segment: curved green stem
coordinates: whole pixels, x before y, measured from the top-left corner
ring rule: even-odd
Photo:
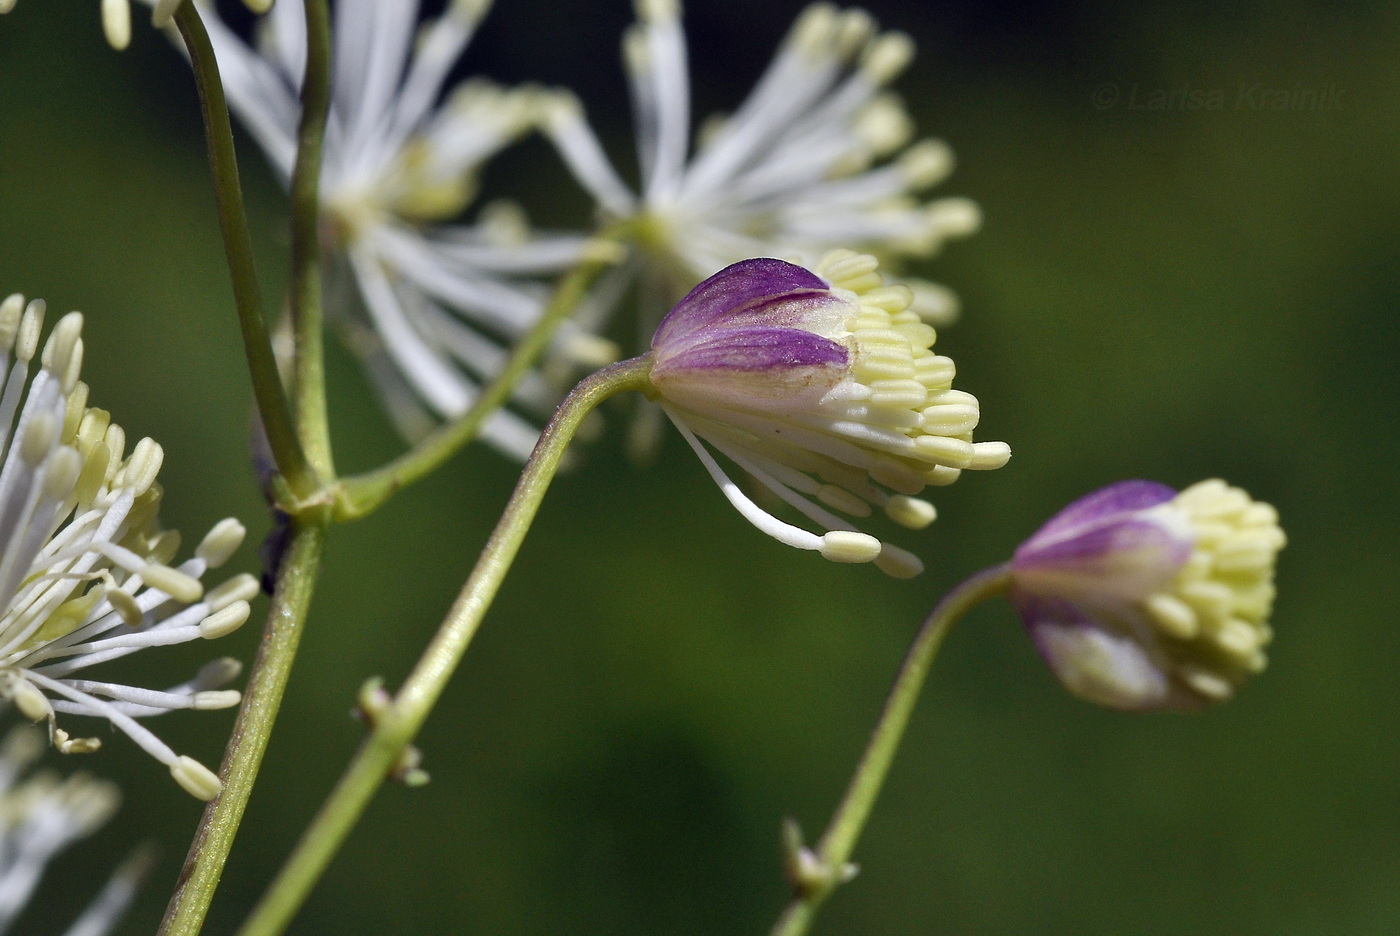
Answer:
[[[331,31],[327,0],[304,0],[307,34],[307,60],[301,95],[302,110],[298,136],[298,149],[290,187],[292,215],[292,308],[296,353],[294,387],[297,426],[305,454],[314,472],[325,482],[334,477],[325,392],[320,247],[320,216],[319,187],[324,140],[331,98]]]
[[[265,317],[242,194],[231,123],[214,50],[195,3],[181,3],[174,18],[188,51],[200,100],[222,236],[257,407],[278,469],[296,495],[308,495],[314,486],[306,457],[296,434],[287,397],[278,370]]]
[[[612,248],[621,250],[628,233],[625,227],[616,226],[601,232],[588,250],[588,255],[570,270],[556,287],[539,320],[515,345],[504,367],[482,390],[470,409],[452,421],[439,428],[401,456],[378,469],[342,480],[336,497],[336,520],[359,519],[376,509],[397,491],[429,474],[477,436],[484,420],[505,402],[520,380],[541,355],[564,320],[573,313],[599,276],[617,261]]]
[[[607,367],[581,382],[562,403],[545,428],[496,527],[442,625],[393,700],[373,712],[373,729],[274,881],[240,931],[241,936],[272,936],[284,930],[382,783],[400,766],[406,750],[427,718],[470,643],[519,550],[567,446],[583,418],[603,400],[621,391],[647,389],[651,360],[646,356]]]
[[[222,794],[206,808],[160,930],[160,936],[195,936],[201,929],[254,784],[284,692],[314,590],[323,555],[327,524],[324,516],[317,522],[296,522],[279,570],[264,633],[220,772],[224,785]]]
[[[797,892],[771,931],[771,936],[799,936],[806,933],[821,903],[849,876],[848,861],[886,777],[937,650],[950,627],[977,603],[1005,593],[1010,586],[1010,563],[989,568],[967,579],[942,599],[922,625],[901,668],[870,741],[841,802],[813,854],[794,841],[790,841],[789,867]]]

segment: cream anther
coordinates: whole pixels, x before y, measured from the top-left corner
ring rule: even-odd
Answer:
[[[250,607],[246,600],[238,600],[204,618],[198,625],[201,637],[208,639],[215,639],[236,631],[246,622],[250,614]]]
[[[192,708],[199,710],[218,710],[237,706],[241,700],[241,693],[237,690],[207,690],[195,693],[192,698]]]
[[[131,36],[131,14],[129,0],[101,0],[101,18],[105,37],[112,48],[119,51],[125,49],[129,44]]]
[[[885,513],[897,523],[911,529],[922,529],[933,522],[937,515],[935,506],[928,501],[903,495],[893,495],[884,506]]]
[[[30,361],[36,353],[47,304],[42,299],[34,299],[27,304],[19,327],[15,352],[16,358],[22,361]]]
[[[901,548],[888,544],[884,544],[880,554],[874,561],[876,567],[886,574],[894,578],[907,579],[915,577],[923,572],[924,566],[923,562],[915,555]]]
[[[208,532],[194,552],[197,557],[204,560],[209,568],[220,568],[239,549],[246,535],[246,527],[236,519],[229,517],[219,522]]]
[[[218,611],[237,601],[250,601],[260,593],[259,581],[249,573],[240,573],[208,591],[205,600],[213,611]]]
[[[223,789],[221,782],[215,774],[202,764],[187,755],[180,755],[170,766],[171,775],[184,790],[204,802],[214,799]]]
[[[16,707],[23,716],[33,722],[52,718],[54,714],[53,708],[47,697],[38,689],[22,677],[16,675],[10,692]]]
[[[12,350],[19,327],[25,304],[22,294],[16,293],[10,295],[0,303],[0,353],[8,354]]]
[[[899,32],[891,32],[878,37],[867,49],[861,61],[861,70],[876,84],[885,84],[902,72],[912,59],[915,51],[913,40],[906,34]]]
[[[125,463],[123,471],[123,485],[131,490],[134,495],[139,496],[146,492],[157,476],[163,462],[163,448],[157,443],[148,437],[140,440],[134,448],[130,457]],[[120,451],[114,447],[113,451]]]
[[[164,592],[176,600],[185,603],[192,603],[199,600],[203,591],[202,585],[198,579],[170,567],[157,564],[149,564],[140,570],[141,577],[149,587]]]
[[[874,561],[881,554],[881,542],[871,535],[851,531],[833,530],[822,536],[819,551],[823,557],[834,562],[851,563],[862,563]]]

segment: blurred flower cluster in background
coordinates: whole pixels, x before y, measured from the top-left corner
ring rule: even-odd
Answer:
[[[417,741],[433,783],[383,793],[298,918],[296,933],[387,932],[693,934],[764,932],[783,897],[776,829],[786,814],[815,829],[830,812],[918,620],[948,587],[1025,539],[1060,505],[1120,478],[1154,477],[1179,490],[1216,475],[1277,506],[1287,522],[1268,677],[1207,713],[1129,718],[1064,694],[1006,606],[980,609],[952,635],[857,857],[868,871],[826,908],[817,933],[1089,933],[1390,934],[1400,928],[1400,628],[1400,501],[1387,486],[1400,435],[1400,263],[1400,14],[1388,3],[1258,5],[1225,9],[1162,4],[930,4],[870,2],[878,28],[912,35],[917,55],[891,84],[920,137],[945,139],[958,159],[935,195],[976,200],[981,230],[901,269],[956,293],[962,315],[937,336],[984,410],[978,438],[1010,440],[1017,458],[999,472],[938,491],[938,522],[898,539],[926,563],[921,578],[895,583],[871,568],[831,566],[752,534],[674,433],[645,469],[625,457],[629,409],[604,407],[604,430],[557,486],[461,673]],[[106,47],[94,4],[24,0],[0,22],[0,291],[44,296],[55,311],[84,310],[85,375],[134,439],[153,435],[165,449],[163,521],[195,532],[233,514],[266,532],[246,447],[250,403],[189,70],[167,40],[138,20],[121,56]],[[263,887],[363,734],[345,712],[366,674],[405,672],[477,555],[519,468],[480,445],[335,540],[281,721],[207,931],[228,933]],[[632,191],[641,191],[621,41],[634,16],[626,3],[497,0],[451,75],[575,89],[608,159]],[[177,794],[133,796],[87,843],[55,858],[34,902],[64,905],[59,927],[21,916],[13,932],[62,931],[137,839],[154,836],[164,852],[119,933],[154,930],[200,804]],[[695,0],[685,10],[692,116],[737,112],[804,4]],[[480,191],[517,202],[542,230],[587,230],[597,209],[544,136],[534,134],[484,166]],[[381,464],[402,446],[353,356],[334,346],[329,359],[338,461],[350,470]],[[282,182],[246,134],[239,149],[269,308],[279,308],[288,233]],[[218,763],[228,719],[177,713],[161,719],[161,740],[207,764]],[[121,674],[130,686],[163,685],[209,659],[199,643],[133,656]],[[150,787],[152,764],[123,741],[105,752],[100,773],[128,791]],[[252,659],[255,627],[221,639],[219,653]],[[636,326],[627,310],[608,334],[627,347]],[[461,221],[499,220],[481,197]],[[246,33],[250,13],[220,4],[231,26]]]

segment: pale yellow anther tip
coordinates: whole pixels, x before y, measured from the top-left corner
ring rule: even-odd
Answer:
[[[197,547],[195,553],[197,557],[204,560],[208,567],[217,568],[225,564],[241,545],[246,535],[246,529],[242,523],[235,518],[226,518],[214,526]]]
[[[224,709],[236,706],[241,702],[241,693],[237,690],[207,690],[195,693],[192,699],[194,709],[203,711]]]
[[[212,611],[219,611],[237,601],[250,601],[260,593],[260,584],[255,577],[247,573],[240,573],[210,590],[205,598]]]
[[[27,303],[19,325],[15,353],[17,359],[27,362],[31,360],[38,349],[38,344],[46,309],[46,302],[41,299],[32,299]]]
[[[202,639],[215,639],[237,631],[248,619],[251,612],[250,606],[246,600],[238,600],[204,618],[198,626]]]
[[[130,627],[136,627],[140,625],[144,616],[142,611],[137,603],[129,593],[119,588],[111,587],[103,595],[123,622]]]
[[[826,533],[823,537],[819,552],[825,558],[831,561],[845,563],[861,563],[874,561],[881,555],[881,542],[874,537],[860,532],[838,530]]]
[[[951,197],[938,200],[929,204],[925,211],[926,222],[933,233],[940,238],[952,238],[969,236],[977,231],[982,225],[983,216],[979,205],[973,200],[962,197]]]
[[[914,144],[899,157],[898,164],[910,188],[918,190],[930,187],[944,180],[951,174],[954,164],[954,156],[951,148],[943,140],[927,139]]]
[[[888,516],[897,523],[911,529],[921,529],[926,527],[936,519],[936,508],[929,501],[902,495],[895,495],[890,498],[884,509]]]
[[[216,775],[201,763],[186,755],[180,755],[170,767],[170,772],[175,781],[187,792],[203,801],[210,801],[220,794],[223,788],[222,783]]]
[[[911,37],[901,32],[890,32],[879,37],[868,47],[861,65],[863,70],[872,81],[878,84],[883,84],[891,80],[903,71],[912,60],[915,52],[915,46]]]
[[[199,580],[181,571],[159,564],[150,564],[141,569],[141,577],[148,586],[165,593],[175,600],[187,604],[197,602],[203,594],[203,587]]]
[[[163,448],[152,439],[148,437],[140,440],[134,448],[123,469],[124,484],[131,489],[134,496],[139,496],[145,492],[155,480],[163,463]],[[108,443],[115,453],[121,449]]]
[[[913,578],[922,573],[924,565],[918,557],[907,551],[895,546],[884,544],[880,555],[874,560],[876,567],[886,574],[894,578],[905,579]]]
[[[104,35],[111,47],[118,51],[124,50],[129,44],[131,36],[131,17],[129,0],[102,0],[101,12]]]
[[[273,0],[244,0],[244,5],[252,12],[259,15],[267,13],[273,7]]]
[[[1008,463],[1011,456],[1011,450],[1006,442],[979,442],[973,444],[972,460],[967,467],[976,470],[993,470],[1003,467]]]
[[[38,722],[52,717],[54,713],[52,705],[46,696],[31,683],[23,679],[19,679],[15,683],[12,690],[12,698],[21,715],[32,722]]]
[[[679,18],[681,10],[680,0],[636,0],[635,7],[638,18],[649,23],[656,23],[675,20]]]

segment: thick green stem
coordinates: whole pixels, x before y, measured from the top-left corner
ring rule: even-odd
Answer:
[[[306,457],[322,481],[329,481],[334,475],[327,410],[324,365],[320,233],[320,177],[331,94],[331,31],[327,0],[304,0],[307,35],[307,60],[301,95],[302,110],[298,136],[298,149],[290,187],[292,215],[292,307],[296,353],[294,387],[297,426]]]
[[[378,469],[341,481],[336,504],[336,520],[357,519],[375,510],[397,491],[431,473],[477,436],[484,420],[506,401],[523,376],[542,354],[565,319],[574,312],[597,278],[617,261],[626,233],[621,227],[602,231],[590,247],[588,253],[559,283],[536,324],[516,343],[503,369],[485,386],[469,410],[438,429],[400,457]]]
[[[195,3],[181,3],[174,18],[188,50],[200,100],[222,236],[257,407],[278,469],[296,495],[308,495],[315,485],[294,427],[289,404],[278,372],[253,257],[252,245],[243,201],[231,123],[214,51]]]
[[[401,763],[404,753],[430,713],[470,643],[519,550],[567,446],[582,419],[603,400],[621,391],[647,389],[651,360],[646,356],[607,367],[580,383],[561,404],[545,428],[492,535],[439,630],[392,701],[374,713],[372,730],[275,880],[240,931],[241,936],[273,936],[284,930],[381,785]]]
[[[814,854],[789,856],[795,871],[797,892],[771,931],[771,936],[799,936],[806,933],[820,905],[845,878],[849,859],[884,782],[935,655],[950,627],[978,602],[1006,593],[1010,583],[1009,563],[989,568],[966,580],[941,600],[922,625],[900,670],[880,718],[844,796]]]
[[[206,808],[160,930],[161,936],[195,936],[201,929],[254,784],[285,689],[317,579],[324,550],[326,519],[296,521],[280,567],[264,633],[220,772],[224,785],[222,794]]]

